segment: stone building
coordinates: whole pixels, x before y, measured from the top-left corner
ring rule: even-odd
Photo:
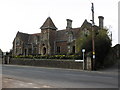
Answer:
[[[3,53],[1,49],[0,50],[0,59],[2,57],[2,53]]]
[[[120,44],[116,44],[113,48],[113,52],[115,59],[120,59]]]
[[[0,48],[0,64],[2,64],[2,60],[3,54],[2,50]]]
[[[82,31],[86,34],[89,34],[89,32],[91,29],[92,25],[86,19],[83,23],[81,27],[76,28],[72,28],[72,20],[68,19],[67,20],[67,24],[66,29],[60,30],[57,29],[57,28],[50,17],[49,16],[40,28],[41,29],[41,33],[31,34],[23,33],[18,31],[16,37],[14,38],[13,45],[13,55],[43,55],[47,55],[64,54],[75,54],[77,52],[75,43],[78,36],[79,36],[79,32]],[[94,26],[95,29],[98,30],[102,28],[103,28],[103,22],[104,18],[101,16],[99,16],[99,26]]]

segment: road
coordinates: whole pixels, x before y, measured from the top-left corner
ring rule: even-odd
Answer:
[[[110,73],[95,71],[86,71],[78,70],[62,69],[52,68],[36,67],[28,66],[12,65],[3,65],[2,70],[3,76],[6,75],[10,77],[15,78],[22,80],[30,81],[34,83],[40,84],[44,84],[52,87],[59,88],[118,88],[118,76],[117,72],[115,73]]]
[[[2,59],[0,55],[0,90],[2,89]]]

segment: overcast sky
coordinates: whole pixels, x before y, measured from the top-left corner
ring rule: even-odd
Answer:
[[[18,31],[31,34],[34,33],[39,33],[42,31],[38,28],[40,28],[46,19],[46,18],[50,16],[58,29],[58,30],[65,29],[66,27],[66,19],[72,19],[73,21],[72,27],[74,28],[78,27],[82,26],[81,25],[84,21],[86,18],[89,22],[91,19],[91,2],[95,3],[94,4],[95,12],[95,24],[98,25],[98,16],[104,16],[104,25],[112,31],[113,35],[113,46],[118,43],[118,1],[120,0],[0,0],[0,43],[0,47],[4,52],[9,50],[12,49],[12,43]]]

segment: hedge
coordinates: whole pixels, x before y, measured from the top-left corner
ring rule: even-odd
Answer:
[[[17,55],[19,56],[15,56],[12,58],[28,58],[33,59],[31,58],[42,59],[80,59],[82,57],[79,55],[25,55],[27,56],[21,55]]]

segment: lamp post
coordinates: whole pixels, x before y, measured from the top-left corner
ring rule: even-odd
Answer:
[[[83,71],[84,69],[84,57],[85,49],[82,49],[83,55]]]

